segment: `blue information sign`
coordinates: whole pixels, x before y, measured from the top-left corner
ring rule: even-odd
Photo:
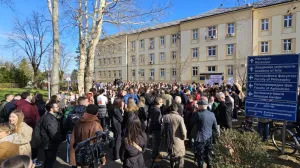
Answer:
[[[296,121],[298,94],[299,59],[299,55],[294,54],[292,55],[282,55],[260,56],[248,56],[247,79],[246,111],[246,115],[250,116],[273,119],[280,120],[292,121]]]

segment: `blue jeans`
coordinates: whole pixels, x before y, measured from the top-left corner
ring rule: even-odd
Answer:
[[[73,135],[68,133],[67,136],[67,155],[66,160],[67,158],[67,163],[69,163],[70,147],[70,143],[71,135]]]
[[[258,122],[258,132],[262,138],[263,142],[264,141],[268,140],[269,132],[269,123],[264,123]]]

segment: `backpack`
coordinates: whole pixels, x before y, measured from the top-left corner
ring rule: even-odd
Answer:
[[[72,132],[75,125],[81,118],[83,114],[86,110],[86,107],[84,106],[76,106],[72,112],[66,117],[64,122],[63,123],[64,130],[69,131],[67,132]]]
[[[162,140],[160,144],[160,147],[162,151],[167,151],[167,152],[172,154],[172,146],[174,145],[173,132],[172,126],[170,120],[169,122],[167,117],[164,117],[163,127],[162,134]]]

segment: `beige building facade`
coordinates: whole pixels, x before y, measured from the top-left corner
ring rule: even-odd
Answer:
[[[247,57],[253,55],[266,55],[277,54],[300,53],[300,2],[294,2],[287,0],[269,0],[232,8],[217,8],[197,16],[187,18],[182,20],[176,21],[117,35],[100,40],[95,57],[95,81],[111,82],[116,78],[120,78],[124,81],[155,82],[174,82],[178,81],[185,82],[198,82],[203,83],[213,75],[221,76],[225,80],[230,78],[234,80],[244,81],[246,78]],[[114,62],[115,58],[117,61],[116,65]]]

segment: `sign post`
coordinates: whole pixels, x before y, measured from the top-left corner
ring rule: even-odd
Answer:
[[[271,119],[284,121],[283,132],[284,137],[283,137],[282,153],[284,153],[285,133],[285,129],[286,121],[296,121],[297,107],[298,96],[297,92],[298,90],[299,68],[299,55],[295,54],[289,55],[282,55],[260,56],[248,56],[247,79],[247,83],[246,110],[246,115],[248,116]]]

